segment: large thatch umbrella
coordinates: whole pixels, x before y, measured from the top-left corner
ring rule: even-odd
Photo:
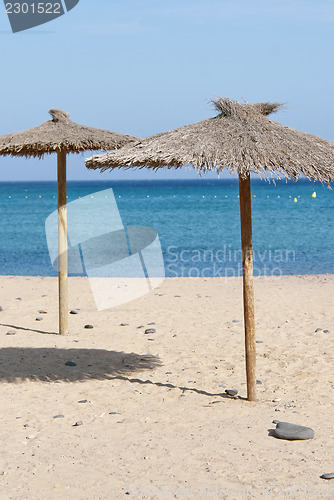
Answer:
[[[67,281],[68,270],[67,261],[67,221],[66,198],[66,154],[71,153],[77,153],[89,150],[109,150],[118,148],[136,138],[129,136],[76,124],[69,119],[69,114],[62,110],[50,109],[52,119],[35,128],[24,131],[5,135],[0,137],[0,155],[23,156],[27,157],[31,156],[41,158],[46,154],[57,153],[58,214],[58,249],[59,257],[58,268],[59,290],[59,334],[67,332],[68,318],[68,304]]]
[[[222,98],[214,102],[219,116],[171,131],[153,136],[123,148],[116,152],[95,156],[86,160],[87,168],[106,170],[121,167],[147,167],[156,170],[163,167],[174,168],[191,165],[200,172],[216,170],[219,174],[225,167],[230,173],[237,173],[239,177],[239,186],[243,267],[243,285],[247,386],[247,395],[249,400],[256,400],[256,382],[255,369],[256,361],[254,305],[251,203],[250,173],[253,172],[267,179],[284,176],[295,180],[302,174],[311,179],[328,183],[334,180],[334,144],[318,137],[286,127],[267,118],[269,114],[279,110],[283,105],[266,103],[242,104],[232,100]]]

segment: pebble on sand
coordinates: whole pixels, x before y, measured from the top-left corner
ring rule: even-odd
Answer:
[[[129,324],[127,323],[121,323],[120,326],[124,327],[125,326],[129,326]]]
[[[93,329],[94,328],[93,325],[88,324],[83,327],[86,329]]]
[[[74,424],[71,426],[79,426],[83,425],[83,422],[80,420],[78,421]]]
[[[47,314],[47,311],[43,310],[38,310],[38,313],[41,314]]]
[[[54,419],[63,418],[64,418],[64,415],[60,414],[53,416]]]
[[[14,330],[8,330],[6,334],[7,335],[15,335],[16,333],[16,331]]]
[[[78,403],[87,403],[88,400],[86,399],[82,400],[79,400]]]
[[[78,311],[74,310],[71,310],[69,314],[75,315],[78,314]]]
[[[41,321],[44,319],[41,317],[36,317],[36,321]]]
[[[67,366],[71,366],[72,367],[76,366],[76,363],[72,361],[68,361],[64,364]]]
[[[272,433],[273,436],[280,439],[291,440],[302,440],[313,439],[314,435],[314,430],[310,428],[286,422],[283,422],[276,420],[272,422],[276,424],[276,428]]]
[[[334,472],[332,473],[326,473],[321,475],[320,478],[329,480],[330,479],[334,479]]]
[[[145,332],[145,334],[151,334],[156,333],[156,329],[150,328],[151,329],[146,329]]]
[[[226,388],[225,393],[229,396],[235,396],[239,393],[238,392],[237,390],[227,389]]]

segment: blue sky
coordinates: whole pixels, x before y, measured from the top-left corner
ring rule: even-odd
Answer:
[[[0,83],[0,134],[34,127],[49,119],[48,111],[52,106],[67,110],[75,122],[143,137],[201,120],[214,115],[209,99],[221,96],[252,102],[264,100],[286,102],[288,109],[273,118],[286,125],[334,140],[333,114],[334,4],[332,0],[175,0],[80,0],[79,4],[64,16],[33,30],[12,34],[4,5],[0,5],[1,76]],[[50,155],[41,160],[0,158],[1,171],[0,180],[56,180],[56,156]],[[89,172],[84,165],[84,157],[91,156],[89,152],[84,155],[70,155],[68,161],[68,179],[84,179],[197,178],[195,171],[162,171],[158,175],[147,171]]]

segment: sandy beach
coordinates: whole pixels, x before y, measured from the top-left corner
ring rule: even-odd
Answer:
[[[320,474],[334,472],[334,422],[333,418],[334,360],[334,275],[329,275],[255,278],[258,399],[256,403],[246,401],[242,291],[242,280],[238,278],[166,279],[158,289],[128,304],[97,312],[87,278],[69,278],[69,307],[79,313],[69,315],[69,334],[58,337],[57,279],[45,277],[1,277],[0,326],[1,420],[0,499],[49,499],[194,498],[295,498],[334,497],[334,481],[320,479]],[[314,439],[305,441],[285,441],[267,435],[274,419],[312,427],[316,433]],[[238,389],[238,398],[228,398],[224,389]],[[154,328],[156,333],[144,334],[147,328]],[[84,329],[89,323],[94,329]]]

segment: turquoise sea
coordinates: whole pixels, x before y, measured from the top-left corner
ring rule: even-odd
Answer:
[[[238,184],[236,179],[212,180],[199,179],[190,181],[100,181],[92,182],[68,181],[68,202],[112,187],[124,225],[148,226],[157,229],[163,252],[166,276],[229,276],[241,274],[240,230]],[[304,180],[296,182],[279,182],[275,185],[252,179],[254,270],[257,275],[334,273],[334,192],[325,186]],[[57,275],[51,265],[45,235],[45,220],[57,207],[57,188],[55,182],[2,182],[0,186],[0,275],[33,275],[52,276]],[[311,196],[315,190],[316,197]]]

